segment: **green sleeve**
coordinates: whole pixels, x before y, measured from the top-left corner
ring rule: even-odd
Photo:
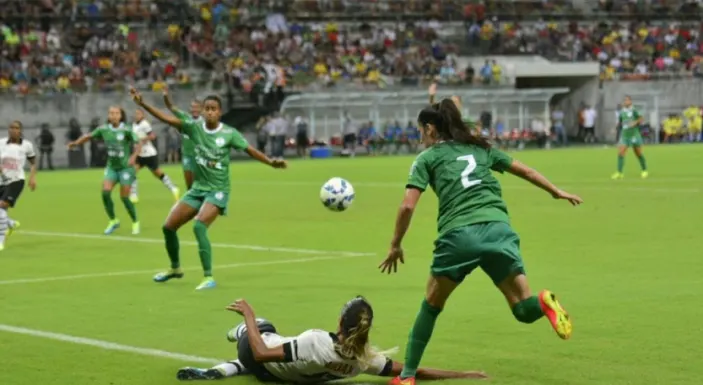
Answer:
[[[492,148],[488,150],[488,157],[490,168],[495,171],[502,173],[510,168],[514,159],[504,152],[497,149]]]
[[[425,157],[423,152],[415,160],[412,165],[410,171],[406,187],[411,187],[416,188],[422,191],[425,191],[429,183],[430,175],[429,171],[428,162]]]
[[[187,115],[183,114],[183,117],[176,115],[180,121],[181,123],[181,129],[182,133],[183,133],[190,136],[192,133],[194,129],[195,122],[191,119]]]
[[[249,147],[249,143],[239,131],[235,129],[232,130],[232,135],[231,146],[236,149],[241,151],[245,150]]]
[[[102,126],[97,128],[91,132],[91,137],[97,139],[102,138],[103,132],[104,132],[104,128]]]
[[[633,110],[633,116],[635,120],[639,119],[641,116],[640,112],[638,111],[640,110],[634,109]]]
[[[172,112],[178,119],[182,121],[191,118],[187,113],[179,109],[175,108],[172,111]]]

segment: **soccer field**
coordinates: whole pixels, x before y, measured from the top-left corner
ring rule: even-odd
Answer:
[[[227,342],[224,334],[242,318],[223,309],[233,300],[246,297],[259,316],[272,320],[282,334],[293,335],[313,327],[334,331],[341,306],[354,295],[364,294],[375,307],[373,344],[385,349],[398,346],[402,349],[394,358],[402,361],[407,335],[422,299],[436,230],[436,200],[430,191],[421,202],[405,243],[406,263],[395,276],[382,275],[376,268],[386,253],[412,157],[385,157],[292,162],[288,171],[272,170],[250,161],[231,165],[233,185],[228,216],[219,219],[211,228],[217,289],[195,292],[202,275],[191,224],[180,230],[182,262],[187,271],[184,279],[156,285],[150,278],[168,265],[160,227],[173,201],[168,191],[144,169],[139,173],[141,236],[130,236],[128,216],[114,191],[116,211],[124,226],[110,237],[101,235],[107,221],[100,198],[101,170],[39,173],[37,192],[25,191],[11,216],[23,222],[0,255],[0,385],[153,385],[178,383],[174,375],[180,366],[210,366],[210,361],[237,357],[235,346]],[[561,187],[584,198],[584,205],[574,208],[511,176],[500,176],[515,230],[521,235],[523,253],[533,290],[548,288],[554,291],[575,320],[572,340],[560,341],[545,319],[529,326],[516,322],[501,295],[480,270],[468,278],[451,299],[439,319],[422,366],[486,371],[492,384],[548,385],[692,384],[701,381],[703,357],[700,296],[703,290],[702,234],[703,146],[646,147],[651,178],[641,181],[636,158],[628,154],[624,180],[610,181],[616,162],[615,148],[522,152],[518,158],[541,171]],[[331,176],[343,176],[355,186],[356,199],[350,210],[339,214],[325,210],[318,199],[320,185]],[[166,172],[182,185],[181,169],[171,166]],[[252,378],[240,377],[227,383],[254,383]],[[385,383],[366,376],[360,382]]]

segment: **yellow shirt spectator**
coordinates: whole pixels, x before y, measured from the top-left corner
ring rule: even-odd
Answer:
[[[152,91],[156,92],[160,92],[164,90],[166,86],[166,83],[162,80],[156,80],[152,85]]]
[[[690,120],[689,119],[688,128],[689,132],[696,133],[700,133],[703,129],[703,117],[699,116],[697,116]]]
[[[367,65],[363,62],[360,62],[355,65],[356,71],[358,75],[363,75],[366,73],[367,69]]]
[[[694,106],[690,106],[690,107],[684,110],[683,115],[689,120],[690,120],[701,115],[700,109],[698,107]]]
[[[342,75],[342,71],[339,69],[337,68],[333,68],[335,69],[332,69],[330,74],[333,80],[338,80],[340,79]]]
[[[0,89],[5,90],[9,89],[11,86],[12,85],[9,79],[8,79],[4,77],[0,78]]]
[[[175,39],[175,38],[179,37],[180,33],[180,27],[176,24],[170,24],[167,30],[169,35],[171,39]]]
[[[100,58],[98,61],[99,68],[104,69],[111,69],[113,64],[111,59],[107,58]]]
[[[373,69],[368,72],[366,79],[367,82],[372,83],[378,83],[380,80],[380,73],[377,69]]]
[[[500,82],[502,78],[502,67],[496,63],[491,65],[491,70],[494,82]]]
[[[327,67],[324,63],[320,62],[318,62],[314,67],[314,71],[317,76],[321,76],[326,75],[328,71]]]
[[[58,77],[57,82],[57,88],[61,90],[66,90],[69,88],[70,84],[69,78],[67,76],[63,75],[62,75]]]
[[[672,48],[669,52],[669,56],[674,59],[679,59],[680,57],[680,51],[676,48]]]

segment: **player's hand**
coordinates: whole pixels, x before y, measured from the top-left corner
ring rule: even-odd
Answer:
[[[576,195],[571,194],[566,192],[562,190],[559,190],[552,196],[556,199],[561,199],[566,200],[570,203],[575,206],[579,205],[583,203],[583,199]]]
[[[67,145],[67,149],[70,150],[74,148],[76,146],[74,142],[69,142]]]
[[[132,86],[130,86],[129,91],[131,97],[136,104],[141,105],[143,102],[142,95]]]
[[[429,95],[431,96],[435,96],[437,91],[437,84],[436,82],[432,82],[429,87],[428,90]]]
[[[378,266],[382,273],[386,273],[389,274],[397,272],[398,261],[404,265],[404,253],[401,246],[392,246],[389,251],[386,259]]]
[[[484,373],[486,372],[476,371],[468,371],[464,372],[461,372],[461,374],[460,378],[465,379],[486,379],[489,377]]]
[[[284,160],[272,160],[271,165],[273,168],[280,169],[286,169],[287,167],[287,162]]]
[[[30,189],[30,191],[34,191],[36,188],[36,181],[34,177],[31,177],[29,180],[28,185]]]
[[[230,311],[233,311],[245,317],[254,315],[254,312],[251,306],[243,299],[239,299],[225,308]]]

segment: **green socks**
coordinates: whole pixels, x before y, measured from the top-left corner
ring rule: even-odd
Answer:
[[[408,343],[406,349],[404,365],[401,374],[401,378],[405,378],[414,377],[425,349],[431,337],[435,324],[435,322],[442,309],[431,306],[426,300],[423,300],[421,307],[409,336]]]
[[[177,232],[169,229],[164,226],[162,229],[163,231],[166,249],[170,260],[172,269],[176,269],[180,267],[179,256],[179,242]]]
[[[645,155],[642,155],[638,157],[638,158],[642,171],[646,171],[647,169],[646,160],[644,156]]]
[[[105,210],[108,216],[111,221],[115,219],[114,204],[111,197],[111,192],[109,191],[102,191],[102,199]]]
[[[520,322],[529,324],[534,322],[538,320],[543,317],[543,312],[537,296],[533,296],[516,304],[512,309],[513,314],[516,319]]]
[[[624,166],[625,161],[624,156],[618,155],[617,168],[618,172],[621,173],[622,173]]]
[[[138,222],[137,218],[136,209],[134,205],[130,200],[129,197],[122,197],[121,199],[129,215],[133,222]]]
[[[208,226],[199,220],[195,220],[194,229],[195,236],[197,241],[201,262],[205,277],[212,277],[212,254],[211,245],[207,235]]]

